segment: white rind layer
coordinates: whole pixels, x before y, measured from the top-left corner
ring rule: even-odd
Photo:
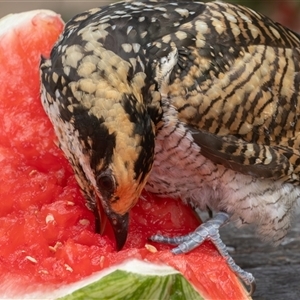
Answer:
[[[77,290],[94,282],[99,280],[105,276],[117,270],[121,270],[138,274],[145,275],[150,275],[163,276],[175,274],[179,274],[179,272],[173,268],[167,265],[160,265],[148,262],[134,258],[127,260],[121,264],[107,268],[99,272],[93,274],[78,282],[66,285],[59,288],[52,286],[45,287],[45,285],[37,286],[36,285],[35,292],[27,293],[23,291],[22,295],[18,294],[12,294],[16,283],[12,282],[0,283],[7,286],[7,294],[0,296],[1,299],[20,299],[21,296],[23,300],[24,299],[37,299],[50,300],[59,298],[67,295]]]

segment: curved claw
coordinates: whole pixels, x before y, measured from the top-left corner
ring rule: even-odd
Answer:
[[[256,289],[256,282],[254,278],[254,281],[249,284],[250,288],[249,294],[250,298],[254,293]]]

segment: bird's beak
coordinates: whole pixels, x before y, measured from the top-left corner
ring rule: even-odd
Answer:
[[[121,250],[123,247],[126,241],[128,232],[129,214],[130,213],[125,213],[124,215],[120,215],[115,213],[111,211],[107,211],[105,212],[101,203],[98,198],[97,204],[96,221],[96,232],[103,234],[105,229],[107,225],[107,220],[110,224],[113,231],[116,243],[116,247],[117,251]]]
[[[108,218],[112,226],[115,238],[117,251],[121,250],[126,242],[128,231],[129,213],[127,213],[123,215],[119,215],[115,213],[109,213]]]

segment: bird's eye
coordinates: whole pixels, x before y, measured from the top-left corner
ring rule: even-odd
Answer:
[[[97,181],[98,186],[101,192],[102,191],[103,191],[111,193],[114,191],[115,187],[115,183],[114,179],[112,175],[105,174],[101,174],[103,175],[98,176]]]

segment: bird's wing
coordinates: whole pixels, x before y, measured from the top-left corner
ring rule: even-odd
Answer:
[[[193,19],[179,26],[176,32],[167,35],[155,42],[161,46],[168,44],[176,48],[178,55],[177,62],[169,76],[168,89],[163,91],[165,96],[178,112],[178,118],[192,130],[194,140],[201,148],[202,153],[211,160],[240,172],[258,177],[298,181],[300,157],[298,151],[300,144],[300,104],[300,36],[250,9],[219,2],[205,3],[205,9]]]
[[[235,137],[234,135],[222,136],[213,134],[206,131],[196,130],[190,126],[190,129],[195,143],[201,147],[201,153],[206,157],[217,164],[221,164],[229,168],[244,174],[246,174],[261,178],[271,178],[276,179],[281,178],[287,181],[299,181],[299,177],[295,174],[295,167],[289,159],[289,154],[294,152],[294,150],[288,147],[281,148],[276,146],[271,146],[262,144],[245,142],[243,139]],[[299,151],[294,155],[299,157]]]

